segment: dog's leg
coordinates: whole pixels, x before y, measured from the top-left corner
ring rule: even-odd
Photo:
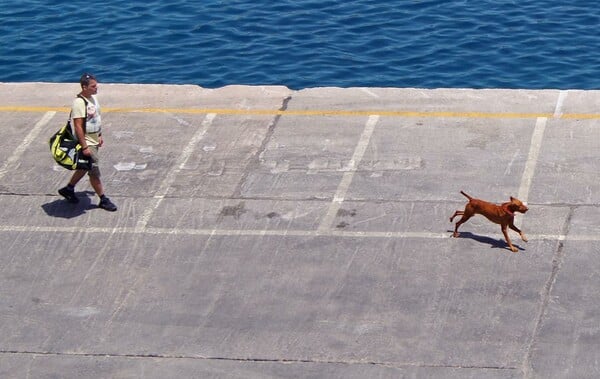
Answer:
[[[464,213],[463,211],[457,210],[450,218],[450,222],[452,222],[455,217],[461,215],[465,214]]]
[[[515,253],[518,252],[518,249],[513,246],[510,239],[507,231],[508,227],[508,225],[504,224],[501,225],[502,232],[509,247],[511,251]]]
[[[528,240],[525,236],[524,233],[511,222],[509,225],[510,228],[519,234],[521,238],[524,242],[528,242]]]
[[[460,234],[457,229],[464,223],[470,219],[474,214],[465,210],[464,212],[462,211],[457,211],[458,215],[462,215],[462,217],[455,225],[455,229],[453,235],[453,237],[457,238]]]

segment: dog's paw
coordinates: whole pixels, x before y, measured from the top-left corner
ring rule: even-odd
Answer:
[[[458,238],[460,235],[460,233],[456,232],[454,232],[452,236],[455,238]]]
[[[521,238],[524,242],[528,242],[528,240],[523,233],[522,235],[521,233]]]

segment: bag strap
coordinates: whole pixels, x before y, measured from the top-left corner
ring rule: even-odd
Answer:
[[[87,108],[88,102],[85,98],[85,97],[78,93],[77,97],[82,99],[84,102],[85,114],[83,123],[83,127],[84,135],[86,131],[87,115]],[[72,117],[71,119],[72,114],[72,110],[71,110],[67,124],[69,132],[74,136],[75,136],[75,131],[71,123]]]
[[[76,95],[84,101],[85,115],[83,123],[83,127],[84,135],[86,131],[87,115],[87,108],[88,102],[85,97],[80,94]]]

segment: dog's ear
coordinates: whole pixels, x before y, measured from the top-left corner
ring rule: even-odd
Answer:
[[[514,202],[515,198],[511,196],[510,197],[510,201],[513,202]]]

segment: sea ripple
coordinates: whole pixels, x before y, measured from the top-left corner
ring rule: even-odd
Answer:
[[[5,0],[0,11],[0,68],[0,81],[11,82],[31,81],[74,82],[83,71],[93,71],[103,82],[196,84],[211,88],[230,84],[285,85],[294,89],[323,86],[419,87],[600,89],[600,38],[596,28],[600,23],[600,8],[588,1],[576,0],[568,3],[552,0],[526,1],[414,0],[393,1],[371,0],[279,0],[275,2],[263,0],[210,0],[129,2],[120,0],[107,0],[101,3],[70,1]]]

